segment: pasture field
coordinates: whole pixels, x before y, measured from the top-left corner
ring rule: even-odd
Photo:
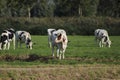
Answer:
[[[94,36],[68,36],[69,41],[67,49],[66,48],[65,58],[64,60],[60,60],[57,58],[53,58],[51,53],[51,49],[48,46],[47,36],[42,36],[36,35],[32,36],[32,40],[35,44],[33,46],[33,50],[26,49],[25,45],[23,44],[22,48],[18,48],[15,50],[14,51],[11,44],[10,50],[0,51],[0,79],[19,80],[21,75],[25,77],[21,77],[21,80],[37,80],[41,79],[48,80],[62,80],[60,79],[69,80],[97,80],[116,79],[114,80],[120,79],[120,36],[110,36],[110,38],[112,42],[111,48],[103,47],[104,48],[99,48],[97,44],[96,44],[94,40]],[[57,72],[58,74],[58,75],[56,74]],[[17,71],[17,75],[16,73]],[[5,77],[6,75],[6,79]]]
[[[120,36],[111,36],[110,38],[112,42],[111,48],[103,47],[104,48],[99,48],[97,44],[95,43],[94,38],[93,36],[68,36],[69,41],[68,46],[66,50],[65,57],[66,57],[65,60],[61,60],[61,61],[56,58],[53,58],[51,53],[51,49],[48,47],[47,36],[32,36],[32,40],[35,44],[33,46],[33,50],[26,49],[25,44],[23,44],[22,48],[18,48],[15,50],[14,51],[11,44],[10,50],[0,51],[0,63],[2,64],[6,64],[6,63],[11,65],[13,64],[17,65],[21,64],[20,65],[24,64],[25,65],[29,64],[33,65],[42,64],[87,64],[85,63],[94,64],[98,63],[111,64],[120,64]]]

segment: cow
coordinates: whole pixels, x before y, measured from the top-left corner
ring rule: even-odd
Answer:
[[[51,49],[52,43],[51,45],[52,39],[51,41],[51,36],[54,31],[56,31],[56,29],[55,29],[49,28],[51,29],[47,29],[48,37],[48,45]]]
[[[15,30],[13,28],[9,28],[11,29],[3,30],[2,34],[1,32],[0,41],[0,51],[1,49],[6,50],[6,46],[7,46],[7,50],[9,50],[10,46],[10,42],[13,42],[13,47],[15,50]]]
[[[16,33],[16,47],[18,47],[18,43],[20,43],[20,47],[21,49],[21,44],[24,43],[25,43],[27,48],[32,49],[33,42],[32,44],[32,42],[30,33],[26,31],[16,31],[15,35]]]
[[[96,29],[94,33],[95,37],[95,41],[98,42],[99,42],[99,47],[103,47],[104,44],[105,46],[110,48],[111,46],[111,40],[109,38],[108,32],[104,29]]]
[[[64,54],[66,50],[67,46],[68,40],[65,30],[61,29],[59,29],[57,30],[52,32],[51,37],[51,42],[52,46],[51,44],[52,48],[52,54],[54,58],[54,49],[56,46],[57,50],[57,57],[59,57],[59,59],[63,58],[64,59],[65,58]],[[62,57],[61,58],[61,56],[62,56]]]

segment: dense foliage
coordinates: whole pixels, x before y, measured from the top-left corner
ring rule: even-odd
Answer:
[[[120,17],[120,1],[118,0],[0,0],[0,17],[7,17],[5,16],[16,17],[44,17],[61,16],[97,16],[95,15],[103,16]]]
[[[88,17],[90,18],[86,17],[65,17],[67,18],[63,17],[59,18],[60,17],[57,17],[53,18],[30,18],[32,19],[24,18],[0,18],[0,34],[2,30],[12,27],[13,28],[16,30],[24,30],[28,31],[33,35],[47,35],[47,29],[49,28],[53,28],[57,29],[58,28],[62,28],[66,30],[67,32],[67,34],[72,35],[94,35],[94,30],[98,28],[103,28],[107,30],[108,30],[110,36],[111,35],[120,35],[120,19],[112,18],[108,17],[102,18],[104,17]]]

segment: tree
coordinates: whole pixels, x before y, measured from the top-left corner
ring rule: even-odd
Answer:
[[[97,8],[99,0],[75,0],[75,4],[74,5],[78,6],[76,7],[76,11],[79,16],[95,16],[97,11]]]
[[[95,16],[96,14],[98,4],[99,0],[57,0],[56,2],[55,0],[56,6],[55,14],[57,14],[59,16]]]
[[[27,9],[28,17],[29,19],[31,17],[31,13],[30,12],[33,6],[36,4],[37,0],[19,0],[24,2],[21,2],[25,5],[22,6],[25,7]]]
[[[107,16],[116,17],[120,17],[120,1],[118,0],[100,0],[98,8],[98,15],[103,16]]]
[[[32,8],[31,13],[33,17],[50,17],[54,16],[54,13],[55,5],[53,1],[54,0],[39,0],[36,5]]]
[[[72,10],[72,6],[75,6],[73,5],[72,5],[71,0],[54,0],[56,8],[55,11],[55,16],[70,16],[75,14],[73,14],[74,12],[73,8]]]
[[[0,16],[4,16],[5,14],[6,2],[7,4],[6,0],[0,0]]]

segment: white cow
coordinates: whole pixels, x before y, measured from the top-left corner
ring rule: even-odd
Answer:
[[[0,40],[0,51],[1,49],[6,50],[6,46],[7,46],[7,50],[9,50],[10,46],[10,42],[12,41],[13,43],[13,47],[15,50],[15,30],[11,28],[7,30],[5,30],[1,33]]]
[[[104,29],[96,29],[94,33],[95,34],[95,38],[96,42],[99,42],[99,47],[103,47],[103,45],[108,46],[106,47],[111,47],[111,42],[109,38],[108,32]]]
[[[48,35],[48,45],[51,49],[52,43],[51,45],[52,39],[51,41],[51,36],[54,31],[55,31],[57,30],[53,29],[49,28],[51,29],[47,29]]]
[[[32,44],[32,42],[30,33],[26,31],[16,31],[16,45],[18,48],[18,43],[20,43],[20,48],[21,46],[21,44],[24,43],[26,44],[26,47],[32,49],[33,42]]]
[[[62,55],[63,60],[65,58],[64,54],[67,47],[68,40],[65,30],[61,29],[60,29],[56,31],[53,31],[52,36],[51,34],[51,38],[52,42],[51,40],[52,46],[52,53],[54,57],[54,48],[57,47],[57,58],[58,56],[60,60]]]

